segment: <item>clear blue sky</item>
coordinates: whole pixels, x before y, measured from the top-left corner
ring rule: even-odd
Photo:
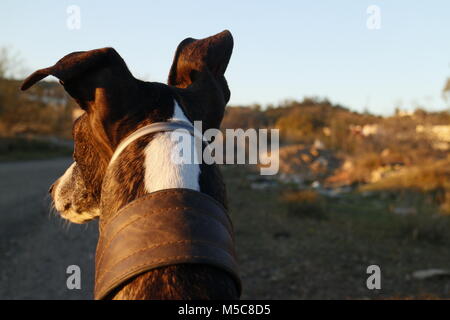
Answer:
[[[227,74],[232,93],[231,104],[275,104],[286,99],[301,99],[305,96],[320,96],[360,111],[367,105],[370,112],[388,114],[392,112],[395,104],[399,101],[407,109],[419,103],[432,110],[445,108],[440,94],[446,79],[450,74],[450,0],[410,1],[397,0],[381,1],[350,0],[308,1],[206,1],[202,0],[182,1],[76,1],[34,1],[0,0],[0,46],[11,46],[21,54],[28,71],[51,65],[69,52],[112,46],[121,54],[136,77],[152,81],[165,82],[175,48],[182,39],[189,36],[201,38],[229,28],[235,39],[235,47]],[[66,25],[67,15],[66,10],[69,5],[78,5],[81,10],[81,30],[69,30]],[[381,10],[381,30],[369,30],[366,25],[368,5],[378,5]]]

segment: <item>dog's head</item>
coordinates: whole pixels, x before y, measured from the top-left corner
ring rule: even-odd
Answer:
[[[76,223],[83,223],[99,216],[100,210],[101,189],[108,164],[115,149],[122,139],[137,129],[152,122],[165,121],[173,115],[175,98],[179,103],[190,120],[203,122],[203,129],[218,128],[223,117],[225,106],[231,96],[224,75],[233,49],[233,38],[228,30],[214,36],[199,40],[188,38],[181,42],[177,49],[169,75],[168,84],[145,82],[135,79],[118,53],[112,47],[82,52],[74,52],[64,57],[51,67],[38,70],[29,76],[23,83],[21,89],[25,90],[49,75],[57,77],[65,89],[86,113],[75,121],[73,128],[74,150],[74,162],[67,170],[49,189],[57,211],[65,218]]]

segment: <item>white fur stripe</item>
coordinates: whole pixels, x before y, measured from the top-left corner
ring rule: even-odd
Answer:
[[[174,188],[185,188],[200,191],[199,179],[200,173],[200,168],[199,164],[178,163],[172,159],[172,155],[177,146],[178,141],[173,141],[172,136],[172,132],[164,132],[156,134],[144,150],[145,160],[144,164],[145,168],[145,177],[144,181],[146,191],[150,193],[160,190]],[[189,121],[184,114],[179,105],[175,101],[173,117],[168,121],[173,120]],[[194,150],[194,138],[190,133],[181,134],[183,141],[191,142],[192,150]]]
[[[67,198],[62,195],[62,191],[63,187],[67,188],[66,185],[71,183],[72,179],[73,170],[77,162],[73,162],[71,166],[67,169],[61,178],[56,182],[54,194],[55,194],[54,204],[57,211],[62,212],[65,210],[65,204],[70,203],[70,199],[65,199]]]

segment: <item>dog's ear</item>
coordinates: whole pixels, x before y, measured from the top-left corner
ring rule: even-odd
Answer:
[[[198,40],[192,38],[188,38],[182,41],[177,48],[170,71],[168,81],[169,85],[185,88],[192,84],[195,80],[196,72],[202,72],[207,68],[217,78],[223,77],[229,62],[233,48],[233,38],[230,31],[227,30],[210,37]]]
[[[50,67],[38,70],[25,79],[21,86],[21,90],[26,90],[39,81],[50,75],[57,77],[66,90],[80,105],[83,109],[85,107],[81,102],[84,100],[92,100],[95,87],[105,87],[109,81],[111,83],[113,77],[124,78],[132,76],[123,60],[117,52],[112,48],[103,48],[94,50],[70,53],[61,59],[54,65]]]
[[[201,120],[207,125],[203,127],[207,130],[209,126],[218,128],[223,117],[225,106],[230,98],[230,91],[224,75],[232,53],[233,47],[233,38],[230,31],[227,30],[210,37],[198,40],[192,38],[188,38],[182,41],[177,48],[168,79],[168,85],[186,90],[176,90],[179,94],[181,100],[185,102],[183,105],[192,120]]]
[[[87,111],[89,124],[95,139],[95,148],[98,152],[99,158],[105,161],[112,155],[112,144],[117,143],[109,126],[126,111],[127,105],[123,100],[126,96],[119,93],[126,92],[133,94],[131,90],[135,85],[136,80],[129,71],[124,61],[113,48],[103,48],[90,51],[74,52],[65,56],[53,66],[36,71],[23,81],[21,89],[26,90],[37,82],[50,75],[57,77],[64,88],[75,100],[81,108]]]

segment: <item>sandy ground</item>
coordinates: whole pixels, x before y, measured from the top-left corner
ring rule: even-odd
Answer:
[[[46,192],[53,181],[60,176],[70,164],[71,159],[54,159],[39,161],[0,163],[0,299],[92,299],[93,285],[94,255],[97,236],[97,226],[96,222],[86,225],[68,225],[49,210],[50,201]],[[69,290],[66,285],[67,276],[66,270],[69,265],[78,265],[81,269],[81,290]]]

